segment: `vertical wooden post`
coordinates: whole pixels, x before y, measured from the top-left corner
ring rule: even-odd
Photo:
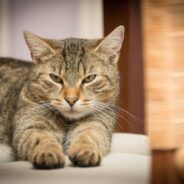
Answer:
[[[142,16],[143,24],[144,46],[145,84],[145,88],[146,92],[145,97],[147,131],[150,138],[151,146],[153,150],[153,183],[160,183],[175,184],[180,183],[176,176],[173,160],[174,151],[184,143],[184,0],[142,0]]]
[[[184,17],[184,1],[178,0],[173,1],[171,0],[144,0],[142,12],[143,24],[144,46],[145,74],[146,104],[146,113],[147,131],[149,135],[153,149],[174,149],[184,143]]]

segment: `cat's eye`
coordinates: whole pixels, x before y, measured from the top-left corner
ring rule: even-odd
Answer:
[[[97,75],[93,74],[91,75],[90,75],[83,79],[82,83],[88,83],[93,81],[96,77],[96,76]]]
[[[58,83],[63,84],[63,80],[58,76],[53,74],[50,74],[50,78],[55,82]]]

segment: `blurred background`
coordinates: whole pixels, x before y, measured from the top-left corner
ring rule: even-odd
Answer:
[[[117,130],[120,131],[143,133],[144,131],[144,111],[143,102],[144,98],[143,89],[143,68],[142,49],[141,28],[140,5],[140,1],[134,0],[129,1],[127,0],[120,1],[106,0],[0,0],[0,56],[6,56],[23,59],[31,60],[31,58],[23,37],[23,31],[27,30],[43,37],[49,38],[62,39],[68,37],[91,38],[99,38],[108,34],[119,25],[125,25],[125,39],[123,45],[121,56],[119,64],[121,79],[121,94],[118,101],[120,106],[125,110],[120,112],[119,114]]]
[[[94,38],[103,36],[103,8],[101,0],[92,0],[94,1],[86,0],[28,0],[0,0],[0,15],[0,31],[1,45],[0,54],[3,56],[9,56],[24,59],[31,59],[23,38],[22,34],[24,30],[27,30],[34,33],[44,37],[51,38],[62,39],[68,37],[79,37]]]

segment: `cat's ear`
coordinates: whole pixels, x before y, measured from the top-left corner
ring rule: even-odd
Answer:
[[[38,36],[31,33],[32,32],[24,31],[24,37],[32,56],[33,60],[38,60],[36,59],[42,60],[40,59],[48,57],[54,54],[55,52],[53,48],[43,39]]]
[[[119,58],[120,52],[124,37],[124,26],[120,26],[115,29],[100,42],[96,48],[95,51],[98,51],[105,54],[108,58],[112,64],[116,64],[117,63]]]

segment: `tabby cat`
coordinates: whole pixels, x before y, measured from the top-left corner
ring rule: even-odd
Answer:
[[[24,36],[32,57],[33,63],[9,58],[0,58],[0,159],[8,161],[13,160],[26,160],[31,162],[35,168],[42,169],[50,169],[63,167],[65,162],[65,155],[67,155],[73,164],[80,167],[96,166],[100,164],[102,157],[106,155],[110,150],[112,133],[116,123],[116,117],[113,110],[119,91],[119,76],[117,66],[120,51],[124,36],[124,27],[120,26],[103,39],[82,39],[70,38],[62,40],[58,40],[44,39],[29,32],[25,32]]]

